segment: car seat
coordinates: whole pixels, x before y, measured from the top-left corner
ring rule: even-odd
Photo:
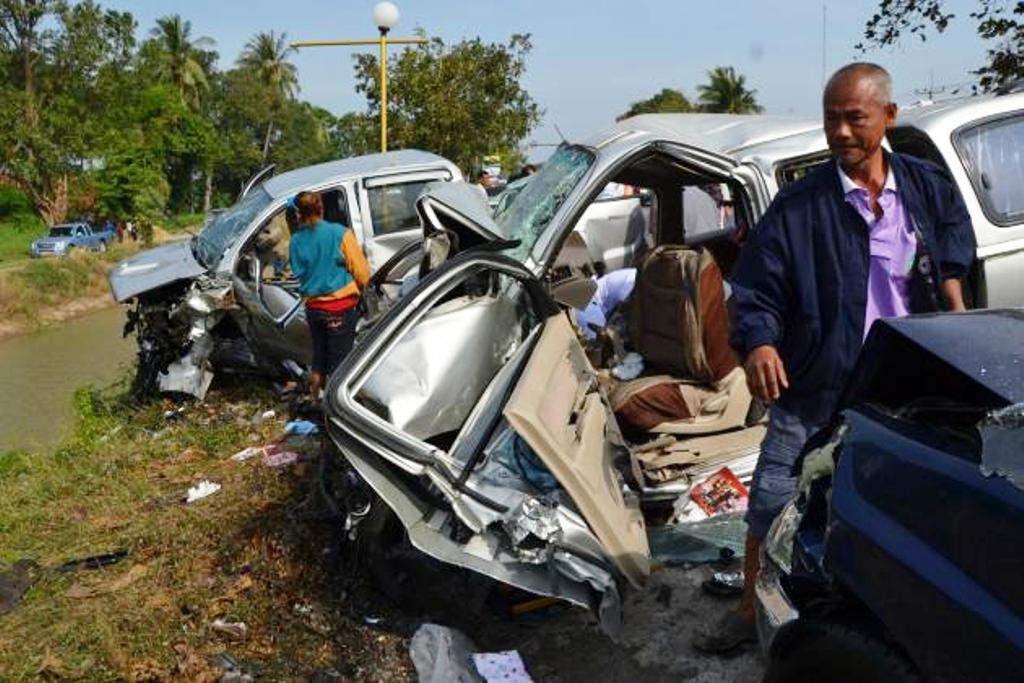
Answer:
[[[642,355],[647,366],[658,374],[616,385],[610,393],[612,408],[626,427],[635,431],[680,434],[708,434],[744,426],[752,399],[736,355],[728,344],[729,328],[722,274],[709,252],[679,246],[663,245],[651,252],[640,267],[630,305],[630,335],[633,348]]]

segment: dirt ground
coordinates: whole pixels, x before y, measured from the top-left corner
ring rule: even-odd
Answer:
[[[620,642],[613,642],[599,629],[589,613],[573,606],[557,605],[537,613],[512,618],[494,610],[478,618],[440,617],[436,622],[461,628],[482,651],[518,650],[533,680],[554,683],[602,681],[617,682],[634,681],[712,683],[752,683],[761,679],[764,667],[756,648],[752,647],[724,658],[706,656],[692,649],[691,639],[699,627],[713,622],[734,603],[704,595],[698,586],[712,571],[704,566],[690,569],[671,568],[656,572],[646,588],[627,597],[624,604],[623,631]],[[414,620],[398,630],[402,633],[420,622]]]

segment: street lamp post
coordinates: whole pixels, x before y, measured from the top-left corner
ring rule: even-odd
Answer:
[[[387,152],[387,108],[388,104],[387,93],[387,35],[391,28],[397,24],[400,16],[398,9],[392,2],[383,1],[376,4],[373,11],[373,19],[379,30],[380,36],[380,88],[381,110],[380,114],[381,128],[381,152]]]
[[[290,43],[290,47],[295,48],[333,46],[352,46],[379,45],[380,55],[380,108],[381,152],[387,152],[387,49],[389,44],[426,44],[428,39],[420,38],[388,38],[388,33],[398,22],[400,15],[398,8],[394,3],[386,0],[375,4],[373,11],[373,20],[379,31],[379,39],[365,39],[322,41],[303,41]]]

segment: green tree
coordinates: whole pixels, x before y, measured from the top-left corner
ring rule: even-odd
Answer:
[[[285,33],[278,35],[271,31],[259,33],[247,43],[238,60],[238,66],[254,71],[265,89],[271,106],[268,110],[266,131],[263,147],[263,161],[268,157],[275,117],[280,114],[286,100],[293,99],[299,90],[298,80],[296,67],[286,60],[294,50],[288,46]]]
[[[624,119],[643,114],[658,113],[685,113],[693,110],[691,103],[679,89],[665,88],[658,93],[649,98],[632,103],[626,112],[616,117],[616,122]]]
[[[970,19],[976,22],[976,33],[984,40],[995,44],[987,50],[988,62],[974,71],[979,77],[979,87],[987,91],[1024,77],[1024,2],[1003,0],[976,0],[976,9],[969,13]],[[942,34],[956,16],[945,10],[946,6],[942,0],[880,0],[878,9],[866,23],[863,42],[856,46],[861,52],[873,47],[895,46],[907,33],[924,41],[931,30]]]
[[[177,88],[183,102],[194,111],[200,111],[202,97],[209,88],[207,68],[201,55],[202,50],[213,47],[214,41],[206,36],[193,39],[191,35],[191,22],[183,19],[177,14],[157,19],[156,25],[150,33],[162,50],[162,57],[158,63],[159,75]]]
[[[428,149],[449,158],[468,173],[477,167],[485,155],[514,152],[540,119],[541,109],[521,84],[531,46],[529,36],[516,34],[506,43],[485,43],[478,38],[448,46],[440,38],[433,38],[427,44],[406,50],[389,62],[389,147]],[[357,89],[366,95],[370,117],[379,118],[379,70],[377,57],[370,53],[355,56]]]
[[[733,67],[723,67],[719,66],[707,72],[708,83],[697,87],[701,109],[706,112],[739,114],[758,113],[764,110],[756,101],[756,90],[748,90],[745,84],[746,78],[741,75],[737,75]]]

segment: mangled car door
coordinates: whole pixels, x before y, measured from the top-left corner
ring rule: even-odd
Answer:
[[[593,504],[615,506],[623,501],[610,491],[618,477],[614,471],[603,472],[604,483],[593,480],[599,467],[582,474],[569,472],[572,485],[558,483],[559,463],[535,462],[526,474],[512,462],[531,448],[511,428],[502,411],[534,356],[551,318],[557,336],[563,315],[519,261],[479,248],[458,255],[441,265],[387,312],[334,374],[328,386],[328,430],[346,459],[401,520],[413,545],[425,553],[535,593],[556,596],[594,609],[602,615],[618,615],[618,579],[627,572],[630,581],[640,581],[646,570],[645,552],[638,542],[621,544],[624,571],[591,529],[629,516],[612,512],[592,521],[586,514]],[[594,446],[604,430],[593,416],[596,404],[587,401],[586,443]],[[577,480],[586,480],[588,498],[571,491]],[[597,443],[596,459],[605,459]]]
[[[476,187],[465,183],[449,183],[435,182],[426,186],[417,200],[416,206],[423,229],[424,251],[427,258],[427,270],[431,269],[458,253],[482,245],[504,243],[508,238],[495,222],[484,198]]]
[[[642,585],[649,571],[649,552],[643,519],[637,504],[627,504],[613,460],[615,448],[606,435],[609,412],[597,381],[597,377],[564,314],[557,314],[546,321],[538,343],[504,411],[509,422],[562,484],[623,574],[636,586]]]

